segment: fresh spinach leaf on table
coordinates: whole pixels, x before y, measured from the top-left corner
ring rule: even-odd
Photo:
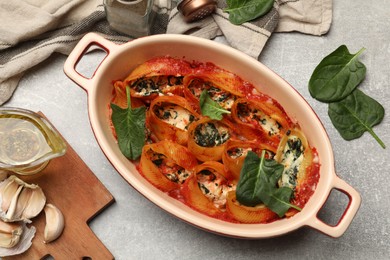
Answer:
[[[283,172],[284,166],[272,159],[266,159],[264,150],[259,158],[256,153],[249,151],[246,158],[245,158],[240,177],[236,190],[236,198],[242,205],[251,206],[255,206],[262,202],[270,209],[281,217],[285,214],[290,207],[300,210],[300,208],[289,203],[290,200],[293,193],[292,189],[288,187],[277,187],[277,183]]]
[[[226,2],[228,7],[224,11],[229,13],[229,19],[232,24],[239,25],[257,18],[264,15],[270,11],[274,4],[274,0],[227,0]]]
[[[146,134],[145,133],[146,107],[140,107],[132,109],[131,105],[130,90],[128,86],[126,89],[127,101],[128,107],[124,109],[112,103],[111,102],[112,114],[112,121],[117,135],[118,143],[120,149],[123,154],[128,158],[132,160],[136,160],[141,154],[145,141]]]
[[[366,49],[362,48],[357,54],[350,54],[346,45],[342,45],[323,59],[315,69],[309,81],[309,91],[312,96],[318,100],[329,103],[328,114],[333,124],[340,134],[346,140],[350,140],[358,138],[367,130],[384,149],[386,144],[374,133],[372,127],[380,123],[384,117],[384,109],[382,105],[356,88],[362,82],[365,77],[366,71],[365,65],[358,60],[358,56]]]
[[[208,90],[203,90],[200,96],[200,106],[202,114],[202,115],[210,117],[212,119],[216,120],[220,120],[223,118],[223,114],[230,114],[231,112],[221,107],[218,103],[211,99],[207,91]]]
[[[382,105],[375,100],[368,96],[358,89],[341,101],[329,104],[328,110],[328,114],[333,124],[340,134],[345,140],[350,140],[358,138],[367,130],[384,149],[385,145],[383,142],[375,133],[372,128],[374,126],[380,123],[384,117],[384,109]]]
[[[350,54],[348,48],[344,45],[341,46],[324,58],[315,69],[309,81],[309,91],[312,97],[323,102],[333,102],[341,100],[347,96],[362,82],[365,77],[366,71],[365,65],[358,60],[358,56],[364,51],[364,47],[357,54]]]

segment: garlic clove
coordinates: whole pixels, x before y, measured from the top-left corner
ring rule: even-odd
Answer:
[[[63,214],[62,213],[57,207],[51,204],[46,204],[44,210],[46,217],[46,225],[44,231],[44,243],[48,243],[53,241],[57,239],[62,233],[64,228],[65,223]]]
[[[23,232],[23,225],[18,223],[8,223],[1,221],[0,222],[0,247],[7,248],[11,248],[18,244],[18,243]]]
[[[10,176],[7,180],[4,181],[5,183],[1,190],[1,209],[4,213],[5,212],[7,211],[9,207],[13,197],[19,186],[19,184],[15,181],[15,177],[14,176]]]
[[[14,216],[15,219],[21,219],[22,217],[23,212],[28,205],[30,199],[33,192],[34,191],[30,188],[23,188],[19,196],[15,211],[13,216]]]
[[[6,219],[14,219],[14,215],[18,202],[19,196],[24,186],[20,185],[17,190],[14,194],[14,196],[13,196],[6,214]]]
[[[42,190],[38,185],[34,184],[29,184],[18,178],[12,175],[0,183],[0,200],[1,204],[0,211],[0,219],[7,222],[12,222],[22,220],[29,223],[32,221],[30,219],[38,215],[42,211],[44,207],[46,202],[46,198]]]
[[[44,207],[46,202],[46,198],[42,190],[39,186],[36,186],[33,190],[32,188],[32,193],[28,200],[28,202],[26,206],[23,211],[22,216],[21,218],[26,221],[31,219],[38,215],[43,209]]]

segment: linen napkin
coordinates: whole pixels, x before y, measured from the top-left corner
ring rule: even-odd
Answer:
[[[134,39],[129,35],[121,34],[110,28],[104,9],[103,0],[13,0],[13,1],[0,1],[0,106],[10,99],[24,73],[29,69],[47,59],[54,53],[69,54],[80,39],[88,32],[95,32],[110,40],[119,44]],[[218,7],[215,13],[206,18],[194,23],[186,23],[176,7],[176,0],[155,0],[153,9],[156,13],[155,19],[151,29],[151,34],[173,33],[178,34],[187,34],[210,39],[223,36],[229,45],[257,59],[271,34],[277,32],[297,31],[314,35],[320,35],[326,33],[330,28],[332,17],[332,0],[276,0],[273,8],[268,14],[254,21],[238,26],[231,24],[228,19],[228,14],[222,11],[226,6],[226,0],[218,0]]]

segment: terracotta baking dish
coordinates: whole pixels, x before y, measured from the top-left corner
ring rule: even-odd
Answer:
[[[90,122],[96,138],[101,148],[111,163],[125,180],[133,187],[156,205],[184,221],[206,230],[223,235],[242,238],[263,238],[281,235],[305,226],[309,226],[333,237],[339,237],[345,232],[357,212],[361,202],[359,193],[336,175],[332,147],[325,129],[313,110],[300,94],[283,79],[259,62],[252,58],[232,48],[212,41],[184,35],[156,35],[137,39],[122,45],[117,45],[95,34],[91,33],[83,37],[66,60],[64,67],[66,75],[85,90],[88,96],[88,109]],[[165,55],[174,57],[213,63],[238,75],[258,87],[260,91],[276,99],[285,109],[290,117],[298,121],[312,146],[316,147],[321,165],[319,182],[315,192],[302,211],[292,218],[279,220],[268,224],[235,224],[208,217],[195,211],[157,189],[144,179],[137,171],[134,165],[121,154],[109,126],[109,114],[108,107],[112,93],[112,80],[122,79],[133,69],[138,65],[151,58]],[[333,188],[347,195],[349,202],[337,225],[331,226],[320,220],[317,215]],[[90,46],[103,48],[107,54],[91,78],[87,78],[77,72],[76,66]]]

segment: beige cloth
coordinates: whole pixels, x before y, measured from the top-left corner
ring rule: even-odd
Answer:
[[[252,22],[237,26],[230,23],[228,13],[222,12],[226,5],[226,1],[219,1],[217,10],[213,15],[195,23],[183,23],[183,17],[175,8],[171,13],[167,29],[167,33],[177,33],[184,34],[188,32],[196,36],[211,39],[219,35],[223,35],[226,39],[229,45],[255,58],[259,56],[268,39],[273,32],[287,32],[296,31],[308,34],[317,35],[325,34],[329,30],[332,19],[332,0],[275,0],[274,7],[268,14]]]
[[[46,60],[52,54],[56,52],[68,55],[83,35],[92,31],[100,34],[104,37],[118,43],[122,43],[132,40],[131,36],[118,33],[110,28],[105,16],[103,0],[14,0],[10,1],[0,1],[0,105],[4,104],[12,95],[25,71],[34,66]],[[168,33],[187,34],[210,39],[223,35],[229,45],[257,59],[268,39],[275,32],[297,31],[314,35],[320,35],[325,33],[329,30],[332,19],[332,0],[275,0],[274,8],[265,16],[239,26],[231,24],[228,19],[228,14],[223,12],[226,0],[218,0],[218,8],[214,14],[198,22],[186,24],[175,6],[175,2],[168,0],[155,0],[154,9],[157,13],[152,29],[152,34]]]
[[[100,1],[96,0],[85,1],[75,0],[57,0],[53,1],[43,0],[15,0],[11,1],[2,1],[0,4],[1,21],[0,26],[0,49],[4,49],[15,45],[20,42],[31,39],[51,30],[61,27],[67,26],[87,16],[93,12]]]
[[[276,0],[278,5],[279,21],[275,32],[287,32],[296,31],[308,34],[317,35],[323,35],[329,31],[332,20],[332,0]]]

